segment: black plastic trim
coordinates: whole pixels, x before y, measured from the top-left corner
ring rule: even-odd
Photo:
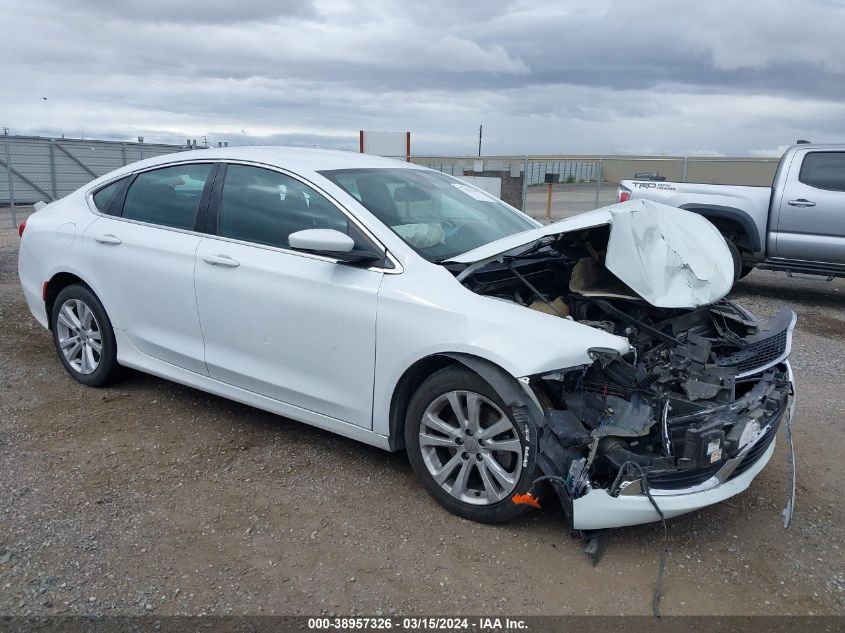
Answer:
[[[792,273],[806,274],[811,275],[819,275],[829,277],[845,277],[845,266],[839,266],[833,263],[815,262],[777,258],[771,258],[755,266],[760,269]]]
[[[215,174],[213,185],[211,189],[204,227],[198,230],[211,235],[217,235],[218,227],[218,220],[223,187],[229,163],[221,162]]]
[[[212,168],[207,177],[201,196],[196,218],[195,219],[194,230],[201,233],[205,231],[206,221],[211,193],[217,174],[220,170],[221,163],[217,162],[212,165]]]
[[[134,181],[138,174],[132,174],[126,178],[123,185],[111,202],[106,213],[106,215],[121,217],[123,216],[123,208],[128,190],[131,185]]]

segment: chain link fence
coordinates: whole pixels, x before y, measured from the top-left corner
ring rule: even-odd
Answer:
[[[616,202],[619,181],[633,178],[718,184],[771,185],[778,161],[773,158],[743,158],[616,156],[412,156],[410,161],[463,179],[542,221],[553,221]],[[7,135],[0,137],[0,212],[10,214],[12,223],[17,224],[17,207],[28,206],[40,200],[51,201],[68,194],[94,179],[126,164],[146,158],[191,149],[184,146],[74,139],[56,139]]]
[[[0,210],[9,216],[13,225],[17,224],[18,208],[30,206],[39,201],[49,202],[60,198],[74,191],[88,182],[124,165],[143,159],[184,150],[189,148],[171,145],[75,139],[57,139],[8,135],[2,135],[0,139]]]
[[[616,202],[619,181],[626,179],[664,179],[668,181],[767,186],[771,184],[779,160],[774,158],[656,157],[589,156],[457,157],[413,156],[412,162],[467,180],[478,186],[486,179],[494,179],[481,187],[539,220],[553,221]]]

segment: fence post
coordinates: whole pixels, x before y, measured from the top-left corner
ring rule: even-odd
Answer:
[[[687,182],[688,157],[684,155],[683,162],[683,167],[682,182]]]
[[[127,163],[126,150],[126,144],[122,142],[121,147],[122,160],[124,167]]]
[[[13,223],[13,228],[17,226],[17,220],[15,206],[15,200],[13,182],[12,167],[10,155],[8,135],[4,135],[6,165],[8,178],[9,198],[9,202]]]
[[[523,171],[522,196],[521,201],[521,205],[520,210],[525,213],[528,184],[528,158],[527,154],[524,158]]]
[[[601,186],[603,170],[603,159],[600,159],[598,163],[598,169],[597,182],[595,202],[594,209],[599,207],[599,201]]]
[[[53,201],[58,200],[57,183],[57,177],[55,157],[54,141],[50,138],[49,145],[50,168],[51,174],[51,180],[53,197]]]

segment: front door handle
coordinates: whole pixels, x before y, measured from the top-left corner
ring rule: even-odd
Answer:
[[[217,255],[210,254],[201,256],[204,262],[213,265],[234,268],[240,265],[238,261],[226,255]]]
[[[816,206],[815,202],[811,201],[801,198],[802,199],[789,200],[788,203],[790,206],[799,207],[811,207]]]
[[[104,234],[95,236],[94,235],[94,240],[98,243],[106,245],[118,245],[122,244],[122,240],[112,234]]]

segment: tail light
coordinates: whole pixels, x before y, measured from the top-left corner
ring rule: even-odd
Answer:
[[[19,237],[23,237],[22,236],[26,227],[26,220],[24,220],[24,221],[20,223],[18,229]]]
[[[623,202],[628,201],[631,197],[631,191],[624,187],[619,187],[617,192],[618,198],[618,202]]]

